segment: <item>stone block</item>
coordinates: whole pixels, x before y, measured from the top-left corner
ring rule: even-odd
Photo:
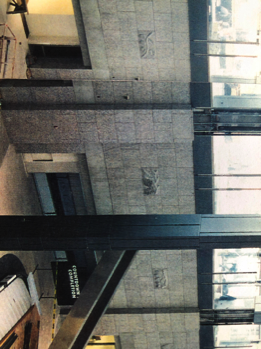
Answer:
[[[81,141],[88,142],[93,142],[98,143],[99,141],[99,139],[97,125],[96,123],[78,123],[79,134],[80,136]]]
[[[154,109],[153,112],[153,119],[154,123],[171,123],[172,121],[172,117],[171,110],[165,109]],[[170,128],[170,125],[169,126]]]
[[[183,196],[190,195],[188,196],[193,196],[194,194],[194,184],[193,169],[191,168],[178,168],[177,171],[178,177],[177,175],[178,185],[178,189],[179,195]]]
[[[96,111],[94,110],[77,110],[76,115],[77,115],[77,119],[78,123],[95,123],[96,121]]]
[[[121,143],[135,143],[136,139],[135,124],[133,123],[116,123],[116,130],[118,137],[118,141]]]
[[[191,78],[190,61],[187,59],[182,59],[178,60],[175,60],[175,65],[176,77],[176,81],[185,82],[190,82]]]
[[[153,167],[157,170],[158,164],[157,149],[155,145],[153,144],[141,144],[140,147],[140,155],[141,163],[144,168],[149,167]]]
[[[160,348],[159,335],[158,331],[153,333],[151,332],[147,332],[147,340],[148,348],[153,349],[158,349]]]
[[[171,313],[170,316],[171,325],[172,329],[172,332],[179,332],[183,329],[185,328],[185,314],[183,313]]]
[[[160,178],[177,178],[177,171],[176,167],[173,166],[174,165],[176,164],[172,164],[172,167],[170,163],[170,166],[163,166],[159,167],[159,174]]]
[[[134,122],[133,111],[134,110],[126,110],[122,109],[120,110],[115,110],[115,122],[118,123],[130,123]]]
[[[138,143],[153,143],[155,139],[154,132],[153,123],[146,122],[142,123],[136,124],[136,138]]]
[[[131,167],[132,168],[140,168],[141,166],[140,157],[139,146],[138,148],[134,146],[135,147],[131,147],[121,146],[122,157],[123,161],[123,166],[127,168]]]
[[[170,4],[170,0],[153,0],[153,8],[154,12],[165,13],[170,13],[171,9]]]
[[[169,291],[168,289],[155,289],[155,297],[156,307],[159,308],[163,307],[168,308],[170,306]]]
[[[157,143],[172,143],[173,141],[173,137],[172,130],[168,123],[154,123],[154,127],[155,141]]]
[[[148,290],[142,290],[141,297],[142,303],[142,307],[153,308],[155,308],[156,304],[155,303],[155,294],[154,290],[150,290],[146,289]]]
[[[128,307],[133,308],[138,308],[143,307],[143,305],[140,292],[138,291],[140,290],[126,290],[127,304]]]
[[[133,85],[133,93],[134,103],[141,103],[148,104],[152,102],[152,89],[151,82],[134,82]]]
[[[154,31],[153,13],[153,9],[152,2],[146,1],[135,1],[136,16],[137,26],[138,30],[145,30]]]
[[[174,46],[172,42],[167,42],[157,41],[156,43],[156,47],[158,64],[158,68],[161,69],[167,69],[172,70],[175,68],[174,61],[175,57]]]
[[[152,93],[153,103],[171,103],[171,83],[169,82],[153,82],[152,85]]]
[[[85,145],[87,161],[89,167],[101,168],[105,168],[105,164],[104,157],[103,149],[101,144],[91,144],[86,143]]]
[[[103,13],[105,12],[101,13],[101,17],[102,27],[105,32],[112,31],[119,31],[120,25],[119,27],[119,22],[118,17],[111,13]]]
[[[103,146],[106,165],[107,168],[122,168],[123,166],[121,152],[120,146],[117,144],[112,143],[108,143]]]
[[[184,111],[183,113],[180,111],[174,111],[173,109],[172,114],[172,118],[173,132],[174,140],[182,139],[193,139],[193,122],[192,115],[191,111]],[[186,90],[190,87],[186,84],[181,86],[181,89],[185,88]],[[175,89],[179,87],[179,85],[175,85],[177,84],[175,82],[172,86],[173,90],[175,87]]]
[[[166,258],[166,251],[162,250],[152,250],[151,253],[151,262],[153,270],[153,271],[156,269],[165,269],[169,266],[168,265]]]
[[[129,80],[134,80],[134,82],[138,80],[143,80],[143,74],[141,65],[137,65],[136,67],[128,67],[126,64],[126,62],[124,62],[126,67],[126,79]],[[135,97],[134,90],[134,86],[133,89],[134,103],[137,103]]]
[[[162,214],[179,214],[179,206],[168,206],[162,205]]]
[[[136,167],[132,168],[130,167],[128,167],[124,169],[125,173],[125,178],[128,179],[140,179],[141,182],[142,180],[142,176],[141,169]]]
[[[113,87],[114,93],[115,103],[128,104],[133,103],[133,95],[132,82],[113,82]]]
[[[142,62],[142,67],[144,80],[150,81],[157,81],[159,80],[158,67],[158,63],[156,59],[143,59]]]
[[[122,40],[137,40],[137,30],[135,12],[131,12],[125,11],[123,12],[119,12],[119,19],[121,36]],[[131,2],[131,1],[125,1],[121,3],[127,8],[129,2],[130,4]],[[134,7],[133,6],[133,11],[135,11]]]
[[[94,94],[93,85],[91,81],[82,81],[76,80],[73,82],[73,86],[75,95],[76,103],[81,104],[87,104],[87,103],[91,104],[95,102]]]
[[[144,331],[144,327],[143,325],[143,330],[139,333],[135,332],[134,335],[134,340],[135,348],[140,349],[138,348],[145,349],[147,348],[147,340],[146,333]],[[139,322],[141,321],[139,320],[138,320]],[[143,322],[143,317],[142,320]]]
[[[89,165],[88,170],[89,168],[89,174],[91,178],[107,179],[107,172],[105,166],[103,167],[90,167]]]
[[[159,80],[170,81],[174,81],[176,80],[175,67],[174,68],[168,69],[159,69]],[[174,63],[173,64],[174,66]]]
[[[177,167],[193,167],[193,155],[192,142],[190,141],[188,142],[177,142],[175,143],[175,147],[176,159]]]
[[[170,343],[173,343],[173,337],[172,332],[162,331],[163,332],[159,332],[159,337],[161,348],[168,349],[163,345],[166,345]]]
[[[130,206],[132,206],[133,207],[129,207],[130,212],[136,212],[137,215],[139,213],[136,211],[141,211],[146,213],[146,209],[143,195],[142,191],[138,190],[129,190],[128,193],[128,201]]]
[[[183,332],[175,332],[177,333],[173,333],[173,340],[175,344],[175,349],[182,349],[186,348],[186,334],[185,332],[181,333]]]
[[[183,297],[184,286],[183,283],[183,277],[181,273],[180,274],[176,273],[179,271],[177,269],[177,271],[172,268],[170,264],[168,269],[169,281],[169,291],[172,292],[172,295],[181,296]]]
[[[159,14],[155,13],[154,17],[155,23],[155,29],[156,37],[156,41],[171,42],[173,42],[171,26],[172,24],[171,15],[169,14]]]
[[[161,196],[165,198],[165,201],[161,201],[167,206],[178,205],[178,187],[177,189],[178,184],[176,178],[165,178],[162,182],[161,180],[160,190]]]
[[[143,255],[139,255],[137,259],[137,275],[140,277],[148,277],[152,280],[150,281],[153,282],[152,275],[152,271],[151,258],[150,254],[145,254]],[[145,282],[147,280],[145,279],[141,279]],[[148,280],[147,281],[148,283]]]
[[[135,332],[139,332],[139,334],[134,335],[134,343],[142,342],[146,341],[146,337],[144,333],[144,337],[141,338],[140,333],[144,331],[144,328],[142,314],[130,314],[128,315],[129,325],[129,330]]]
[[[115,316],[110,314],[107,314],[102,317],[98,324],[98,328],[96,327],[94,331],[95,334],[100,335],[118,334],[115,323]],[[99,329],[103,331],[99,333]]]
[[[105,0],[98,0],[99,9],[101,13],[107,13],[116,14],[117,12],[117,0],[109,0],[111,1]]]
[[[100,141],[105,143],[112,142],[112,141],[117,142],[117,134],[115,128],[114,117],[114,113],[113,111],[109,111],[99,110],[101,111],[97,111],[96,117]]]
[[[170,302],[170,306],[173,307],[184,307],[184,296],[183,294],[179,294],[173,291],[171,291],[169,292]]]
[[[194,332],[199,331],[200,327],[200,322],[199,313],[188,313],[186,314],[185,315],[185,326],[186,332]]]
[[[117,6],[118,12],[123,11],[133,11],[131,12],[135,11],[134,2],[134,0],[129,0],[131,1],[125,0],[118,0],[118,2]]]
[[[188,11],[188,4],[184,2],[185,3],[178,3],[172,0],[171,4],[172,22],[172,26],[173,32],[183,32],[188,33],[189,31]]]
[[[156,319],[159,333],[160,332],[171,332],[170,314],[166,313],[167,314],[156,314]]]
[[[102,82],[94,82],[95,100],[98,103],[114,103],[114,95],[113,91],[112,82],[108,81],[104,81]]]

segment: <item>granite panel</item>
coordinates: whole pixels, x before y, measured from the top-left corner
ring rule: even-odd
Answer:
[[[115,14],[103,12],[101,14],[101,20],[103,29],[105,32],[112,31],[119,31],[120,28],[119,23],[118,16],[115,15]]]
[[[190,65],[190,61],[187,59],[184,59],[180,60],[175,60],[176,78],[177,81],[186,82],[190,82],[191,78]]]
[[[152,82],[152,90],[153,102],[156,103],[170,103],[172,102],[171,87],[171,83],[169,82]]]
[[[120,31],[116,30],[109,30],[111,31],[106,31],[104,34],[104,39],[105,43],[106,51],[108,58],[112,58],[112,61],[116,59],[123,59],[123,55],[121,43],[121,38]],[[115,16],[113,15],[112,15],[113,17]]]
[[[110,179],[115,179],[113,180],[124,179],[125,177],[125,172],[123,168],[107,168],[107,172],[109,180]]]
[[[156,81],[159,79],[158,66],[158,60],[154,59],[156,60],[149,59],[151,60],[144,60],[146,59],[142,60],[142,67],[144,80],[151,81]]]
[[[168,206],[162,205],[162,214],[179,214],[179,206]]]
[[[193,169],[191,168],[178,168],[177,171],[178,187],[179,195],[194,195],[194,184]]]
[[[108,168],[116,168],[123,167],[122,157],[120,145],[118,144],[109,143],[104,145],[104,155],[107,169]]]
[[[177,82],[173,82],[172,85],[172,93],[173,103],[185,103],[189,104],[190,102],[190,92],[189,83]]]
[[[188,10],[188,4],[186,3],[178,3],[173,1],[171,2],[172,16],[172,26],[173,32],[189,32]]]
[[[172,129],[170,128],[168,123],[154,123],[155,142],[158,143],[172,143],[173,141]]]
[[[182,139],[180,138],[189,139],[193,139],[193,123],[192,112],[190,111],[177,111],[173,110],[172,113],[173,134],[175,140]],[[187,88],[187,86],[184,87]]]
[[[162,149],[157,148],[157,150],[158,162],[159,166],[168,167],[168,166],[175,167],[176,165],[176,161],[175,152],[173,148],[171,147],[167,148],[160,148]]]
[[[129,143],[133,142],[133,144],[136,140],[135,125],[134,123],[116,123],[116,129],[118,137],[118,141],[121,143]]]
[[[186,334],[185,332],[183,333],[174,333],[173,336],[173,340],[175,344],[175,349],[182,349],[186,348]]]
[[[157,168],[158,166],[157,150],[155,145],[151,144],[141,144],[140,147],[140,152],[141,162],[143,167],[153,167]]]
[[[171,15],[169,14],[161,14],[155,13],[154,17],[155,23],[155,29],[156,37],[156,41],[171,42],[173,41],[172,34],[171,26],[172,24]]]
[[[141,296],[139,291],[127,290],[126,289],[127,305],[128,307],[133,308],[138,307],[138,308],[143,306]]]
[[[168,69],[173,70],[175,66],[175,63],[174,58],[175,60],[174,44],[171,42],[167,42],[157,41],[156,44],[157,56],[158,64],[158,68],[161,69]]]
[[[116,103],[128,104],[133,103],[133,93],[132,82],[113,82],[113,86],[115,102]]]
[[[103,149],[101,144],[90,143],[86,143],[85,146],[87,158],[88,166],[91,167],[101,168],[105,168],[105,164],[104,155]]]
[[[172,332],[180,332],[182,328],[183,330],[185,327],[185,314],[183,313],[171,313],[170,316],[171,324],[172,328]]]
[[[174,69],[170,68],[172,69],[158,69],[159,76],[159,80],[168,81],[174,81],[176,80],[175,67],[174,65]]]
[[[111,1],[105,0],[98,0],[98,3],[99,9],[101,13],[105,13],[116,14],[117,12],[117,4],[118,0],[109,0]]]
[[[126,167],[128,168],[124,168],[125,176],[126,179],[138,179],[142,180],[142,176],[141,169],[137,167],[131,168],[133,167]]]
[[[125,148],[127,147],[123,146],[121,147],[123,163],[124,168],[133,168],[137,167],[140,168],[141,166],[140,158],[139,149]]]
[[[115,127],[114,118],[114,113],[113,111],[99,110],[96,114],[97,123],[100,141],[105,143],[112,142],[117,142],[117,135]]]
[[[193,313],[191,314],[185,314],[185,328],[187,332],[188,332],[195,331],[193,332],[199,331],[200,326],[200,322],[199,313]]]
[[[108,81],[105,81],[101,82],[94,82],[95,100],[98,104],[107,103],[114,103],[114,96],[113,91],[112,82]]]
[[[162,1],[157,0],[153,0],[153,8],[154,12],[165,13],[169,13],[171,10],[170,4],[170,0],[160,0]]]
[[[159,349],[160,347],[159,335],[158,331],[153,333],[152,332],[148,332],[147,334],[147,338],[148,348],[153,349]]]
[[[134,41],[137,40],[137,34],[136,17],[135,12],[131,12],[125,11],[124,12],[120,12],[118,13],[119,19],[121,36],[122,40],[126,40],[130,41],[130,40]],[[125,2],[127,1],[122,2],[122,3],[127,9],[128,3],[131,3],[131,1]],[[133,7],[133,11],[135,11],[134,6]]]
[[[151,82],[133,82],[133,93],[134,103],[151,103],[152,101],[152,89]]]
[[[154,31],[153,13],[153,9],[152,2],[140,1],[135,1],[136,16],[137,28],[139,30],[145,30]]]
[[[176,159],[177,167],[189,167],[193,168],[193,156],[192,152],[193,152],[192,146],[192,142],[188,141],[190,142],[176,142],[175,145]]]
[[[163,332],[159,332],[159,338],[161,346],[162,349],[162,347],[166,349],[167,349],[169,344],[173,343],[173,337],[172,332],[162,331]],[[172,348],[172,346],[168,347],[171,348]]]
[[[169,294],[169,290],[167,289],[155,289],[155,297],[156,307],[159,308],[164,307],[168,308],[170,305]],[[160,329],[163,331],[167,330],[165,331],[172,330],[169,328],[169,324],[167,324],[165,329],[163,329],[163,325],[161,322],[160,327],[158,323],[158,329]],[[169,315],[168,313],[167,315]]]
[[[122,11],[135,11],[134,2],[134,0],[118,0],[117,7],[117,8],[119,12]]]
[[[135,80],[133,81],[143,80],[143,74],[141,65],[136,64],[138,65],[134,67],[128,67],[126,64],[126,79],[129,80]],[[137,103],[135,99],[135,95],[134,98],[134,103]],[[125,62],[124,63],[125,65]]]
[[[153,119],[154,123],[171,123],[172,121],[171,110],[165,109],[154,109],[153,112]]]
[[[80,136],[81,141],[91,142],[95,142],[97,143],[99,142],[98,131],[96,123],[78,123],[79,134]]]
[[[134,340],[135,348],[138,349],[144,349],[148,348],[147,345],[147,340],[146,333],[144,331],[144,324],[142,315],[141,314],[142,319],[140,320],[139,318],[138,321],[140,323],[142,323],[142,330],[139,332],[134,333]],[[135,318],[136,317],[132,318],[135,319]],[[130,322],[130,319],[129,320]]]
[[[130,330],[134,332],[140,332],[144,330],[143,319],[141,314],[130,314],[128,315],[129,325],[129,330]],[[134,343],[139,344],[137,343],[141,344],[142,342],[146,342],[146,337],[144,333],[144,336],[141,336],[141,333],[135,333],[134,336]]]
[[[96,121],[96,114],[95,110],[78,110],[76,111],[77,119],[78,123],[95,123]]]
[[[133,110],[126,110],[123,109],[119,110],[115,110],[115,122],[118,123],[133,123],[134,121]]]
[[[114,317],[115,321],[116,331],[120,334],[121,334],[121,341],[122,345],[128,349],[134,349],[133,333],[128,333],[129,329],[128,316],[127,314],[115,314]],[[123,332],[125,332],[126,333],[121,333]]]

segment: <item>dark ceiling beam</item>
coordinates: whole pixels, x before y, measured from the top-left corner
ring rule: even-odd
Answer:
[[[75,250],[79,249],[90,250],[120,250],[165,249],[198,249],[260,247],[261,243],[261,216],[257,215],[141,215],[99,216],[67,216],[63,217],[45,216],[0,216],[1,231],[0,240],[0,250],[29,250],[33,251],[44,250]]]
[[[96,268],[84,287],[79,297],[70,311],[50,346],[49,349],[80,349],[85,348],[91,336],[94,329],[101,317],[105,312],[110,300],[132,260],[135,254],[135,251],[106,251]]]

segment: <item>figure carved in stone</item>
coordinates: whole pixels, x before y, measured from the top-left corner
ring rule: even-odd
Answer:
[[[147,195],[156,194],[159,187],[159,180],[158,169],[144,168],[142,170],[142,178],[144,195]]]
[[[154,283],[155,288],[166,288],[167,286],[167,277],[164,269],[156,269],[153,271],[153,275]]]
[[[138,38],[139,43],[140,51],[141,58],[153,58],[155,55],[155,47],[154,42],[152,38],[153,32],[151,31],[139,31]]]

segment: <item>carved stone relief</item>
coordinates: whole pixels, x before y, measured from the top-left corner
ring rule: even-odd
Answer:
[[[164,269],[156,269],[154,270],[153,271],[154,287],[157,288],[166,288],[167,286],[167,277],[166,273]]]
[[[139,31],[138,34],[138,39],[139,43],[140,53],[141,58],[145,59],[154,58],[155,56],[155,47],[154,32],[152,31]]]
[[[159,178],[158,169],[146,168],[142,168],[142,175],[143,189],[144,195],[149,195],[156,194],[159,187]]]

